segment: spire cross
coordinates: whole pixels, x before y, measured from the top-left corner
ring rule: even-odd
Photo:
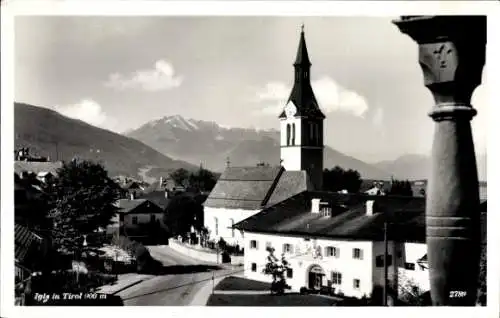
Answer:
[[[301,33],[304,33],[304,23],[302,23],[301,26]]]

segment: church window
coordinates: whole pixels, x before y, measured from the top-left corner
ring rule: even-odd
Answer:
[[[214,218],[215,224],[215,234],[217,237],[218,233],[218,218],[216,217]]]
[[[295,131],[296,133],[295,127],[295,123],[293,123],[292,126],[292,136],[291,145],[295,145]]]
[[[286,132],[287,146],[291,145],[290,144],[290,124],[287,124]]]

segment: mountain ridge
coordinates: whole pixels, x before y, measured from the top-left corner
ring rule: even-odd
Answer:
[[[228,157],[231,165],[250,166],[264,162],[274,165],[280,165],[279,143],[280,133],[277,129],[266,130],[253,128],[223,127],[214,122],[192,119],[186,119],[179,115],[171,115],[150,121],[127,133],[128,136],[141,141],[162,153],[169,153],[172,157],[195,164],[201,164],[211,170],[221,172],[226,165]],[[325,146],[324,155],[324,168],[332,168],[337,165],[347,169],[358,170],[363,178],[390,179],[390,173],[370,165],[360,160],[337,151],[329,146]],[[191,129],[194,125],[198,129]]]
[[[83,159],[90,159],[103,163],[110,175],[126,175],[134,177],[155,179],[162,175],[178,168],[184,168],[192,171],[198,168],[191,164],[174,159],[159,152],[139,141],[105,129],[93,126],[83,121],[67,117],[51,109],[26,103],[14,102],[14,109],[15,148],[24,147],[29,147],[34,154],[49,157],[53,160],[70,160],[76,156]]]

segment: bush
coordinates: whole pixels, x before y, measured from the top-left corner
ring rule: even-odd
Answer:
[[[145,246],[140,243],[132,241],[128,238],[123,236],[119,236],[121,237],[114,239],[114,244],[125,250],[132,255],[136,262],[137,268],[137,272],[141,273],[149,270],[153,267],[158,266],[158,262],[152,258],[148,250]]]
[[[301,287],[300,290],[300,294],[304,295],[309,293],[309,292],[308,288],[304,287]]]

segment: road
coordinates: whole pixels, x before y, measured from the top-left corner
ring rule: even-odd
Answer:
[[[213,264],[203,263],[176,252],[167,246],[160,247],[156,246],[149,246],[148,248],[152,256],[163,263],[166,274],[161,274],[123,291],[117,294],[123,299],[125,306],[182,306],[189,305],[200,288],[206,284],[211,284],[212,275],[216,276],[229,274],[238,270],[227,268],[215,269],[211,268]]]

